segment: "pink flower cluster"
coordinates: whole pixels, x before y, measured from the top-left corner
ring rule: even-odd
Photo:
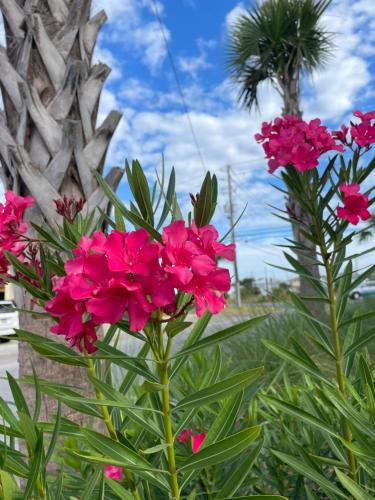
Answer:
[[[218,233],[211,225],[198,229],[193,222],[192,228],[186,228],[184,221],[176,221],[163,230],[163,244],[151,240],[145,228],[130,232],[113,231],[109,236],[97,231],[92,238],[84,237],[74,251],[74,258],[66,262],[65,269],[66,275],[55,279],[54,287],[55,297],[46,303],[45,308],[53,316],[59,319],[59,323],[51,328],[54,333],[65,336],[70,345],[93,352],[96,335],[95,327],[106,323],[114,324],[128,314],[130,330],[137,331],[143,329],[154,311],[160,309],[172,314],[175,310],[175,298],[176,290],[191,293],[195,299],[197,314],[201,316],[207,307],[213,313],[219,312],[225,305],[224,293],[230,290],[230,278],[228,270],[217,267],[216,257],[221,256],[230,260],[234,259],[234,245],[222,245],[217,241]]]
[[[255,135],[256,141],[262,144],[265,153],[268,160],[269,172],[273,173],[278,167],[283,166],[292,165],[300,172],[315,168],[318,164],[318,159],[322,154],[333,150],[343,152],[343,146],[336,144],[334,136],[321,123],[320,119],[315,119],[308,122],[296,116],[285,116],[281,118],[277,118],[272,122],[262,124],[261,133]]]
[[[118,466],[106,465],[105,468],[105,474],[109,479],[116,480],[118,481],[122,479],[122,468]]]
[[[346,125],[342,125],[340,130],[333,133],[334,137],[343,143],[352,147],[353,142],[362,148],[370,148],[371,145],[375,143],[375,110],[365,113],[357,110],[352,114],[361,120],[359,123],[355,123],[351,122],[350,133],[350,139],[348,139],[348,135],[349,129]]]
[[[3,253],[5,250],[21,258],[26,246],[22,239],[28,228],[28,224],[23,221],[23,216],[26,209],[34,204],[34,199],[31,197],[22,197],[16,195],[10,191],[5,193],[5,204],[0,204],[0,273],[5,274],[8,272],[9,264]]]
[[[163,240],[164,244],[163,255],[163,261],[164,267],[174,288],[194,295],[197,316],[201,316],[207,308],[213,315],[219,312],[225,307],[225,300],[224,293],[230,291],[230,275],[227,269],[217,267],[217,256],[233,262],[235,255],[235,248],[234,244],[225,245],[217,241],[219,236],[217,231],[211,224],[198,228],[194,222],[190,228],[185,227],[184,221],[176,221],[163,230]]]
[[[178,443],[186,443],[189,439],[190,438],[192,449],[192,451],[194,454],[198,452],[204,441],[206,437],[206,433],[204,433],[194,434],[193,429],[189,428],[182,431],[177,438]]]
[[[345,219],[354,225],[358,224],[359,220],[367,220],[371,218],[371,214],[368,210],[369,201],[368,200],[368,196],[360,193],[360,186],[354,183],[350,184],[340,183],[340,190],[343,194],[343,199],[344,207],[337,207],[337,216],[342,219]]]

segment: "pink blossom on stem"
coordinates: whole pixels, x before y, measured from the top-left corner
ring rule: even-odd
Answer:
[[[194,435],[192,438],[192,450],[194,454],[198,452],[206,437],[206,433],[199,433],[201,434]]]
[[[121,480],[122,478],[122,471],[121,467],[117,466],[107,465],[105,467],[105,475],[110,479],[117,480]]]
[[[191,228],[186,227],[183,220],[173,222],[163,230],[163,241],[165,246],[163,252],[164,269],[169,275],[174,287],[182,291],[193,295],[195,302],[197,316],[201,316],[207,308],[213,314],[220,312],[224,307],[226,302],[224,294],[230,290],[230,276],[228,270],[217,266],[217,256],[230,260],[234,259],[235,248],[233,244],[227,245],[218,242],[218,234],[215,228],[209,224],[198,229],[194,221]]]
[[[360,193],[360,188],[359,184],[351,183],[353,184],[340,183],[340,190],[343,194],[343,199],[344,207],[337,207],[337,216],[342,219],[345,219],[354,225],[357,225],[360,220],[367,220],[371,218],[371,214],[368,210],[369,201],[368,200],[368,196]]]
[[[16,196],[13,192],[9,191],[5,193],[5,203],[0,205],[0,260],[1,274],[7,274],[9,266],[3,252],[7,251],[22,259],[22,255],[26,247],[26,246],[22,239],[28,228],[28,224],[23,221],[23,216],[26,209],[34,204],[34,198],[27,196],[28,197]]]
[[[193,429],[191,428],[187,428],[189,429],[185,429],[178,435],[177,440],[180,443],[186,443],[188,440],[188,438],[193,436]]]
[[[359,146],[368,148],[375,143],[375,123],[372,121],[375,120],[375,109],[374,111],[363,113],[360,111],[356,111],[352,114],[360,119],[360,123],[351,123],[350,133],[353,141]]]
[[[206,433],[204,433],[194,434],[193,429],[189,428],[182,431],[177,438],[178,443],[185,443],[189,441],[189,437],[191,443],[192,451],[194,454],[198,452],[204,441],[206,437]]]
[[[272,122],[262,124],[261,133],[255,135],[256,141],[262,144],[265,153],[268,160],[269,172],[273,173],[278,167],[283,166],[292,165],[300,172],[315,168],[318,164],[319,157],[324,153],[331,151],[336,151],[343,152],[343,146],[336,144],[334,135],[329,132],[326,127],[322,125],[320,119],[315,119],[308,122],[297,116],[285,116],[281,118],[277,118]]]

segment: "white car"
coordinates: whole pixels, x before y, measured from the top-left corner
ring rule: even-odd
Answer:
[[[5,336],[12,335],[16,334],[14,329],[19,329],[19,316],[18,311],[14,311],[13,309],[15,306],[12,301],[0,301],[0,337]]]
[[[375,281],[373,280],[367,280],[357,288],[353,289],[350,295],[350,298],[355,299],[355,300],[361,298],[359,297],[375,295]]]

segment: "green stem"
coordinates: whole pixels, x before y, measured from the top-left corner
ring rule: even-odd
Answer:
[[[103,405],[101,408],[103,419],[109,434],[113,440],[118,441],[117,435],[114,427],[110,413],[107,406]],[[141,500],[141,499],[134,481],[133,476],[129,470],[123,467],[123,472],[132,494],[135,500]],[[96,374],[95,365],[93,359],[87,354],[88,366],[88,373],[92,378],[96,378]],[[105,400],[104,396],[99,389],[95,388],[96,398],[100,401]]]
[[[345,392],[345,382],[340,341],[340,336],[337,319],[337,313],[336,298],[334,286],[334,282],[331,264],[328,257],[325,242],[322,246],[322,251],[326,273],[330,313],[330,318],[333,340],[336,365],[336,376],[340,393],[344,396]],[[357,466],[354,454],[349,449],[348,453],[348,457],[350,469],[350,477],[355,481],[357,481]],[[344,437],[349,443],[352,442],[352,434],[349,422],[347,418],[343,416],[343,423]]]
[[[176,462],[174,446],[174,438],[172,425],[171,412],[169,393],[169,386],[168,365],[171,346],[171,339],[168,339],[167,345],[164,353],[162,362],[160,365],[160,382],[163,387],[162,392],[162,397],[163,417],[165,429],[165,437],[167,445],[168,461],[168,468],[170,475],[170,482],[172,497],[173,500],[180,500],[180,492],[176,467]],[[160,323],[159,325],[159,340],[161,349],[163,346],[163,336]]]

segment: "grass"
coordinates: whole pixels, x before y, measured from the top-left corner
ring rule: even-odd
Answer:
[[[255,304],[247,307],[238,308],[232,307],[227,308],[226,313],[237,317],[232,323],[243,321],[245,316],[255,316],[271,312],[271,317],[257,327],[251,330],[248,334],[244,334],[223,344],[224,352],[224,360],[229,369],[244,370],[251,367],[264,366],[266,384],[273,380],[284,367],[291,378],[298,377],[299,372],[290,365],[286,365],[276,356],[271,353],[263,344],[263,340],[267,339],[284,346],[288,345],[289,339],[293,337],[303,344],[314,360],[326,373],[334,375],[331,361],[319,352],[309,338],[305,320],[300,314],[286,305],[280,306],[274,305],[265,307],[260,304]],[[355,311],[362,314],[375,310],[375,297],[368,297],[355,301],[349,301],[346,318],[352,317]],[[375,326],[375,317],[364,320],[362,327],[364,332]],[[375,355],[375,341],[368,345],[369,354]]]

